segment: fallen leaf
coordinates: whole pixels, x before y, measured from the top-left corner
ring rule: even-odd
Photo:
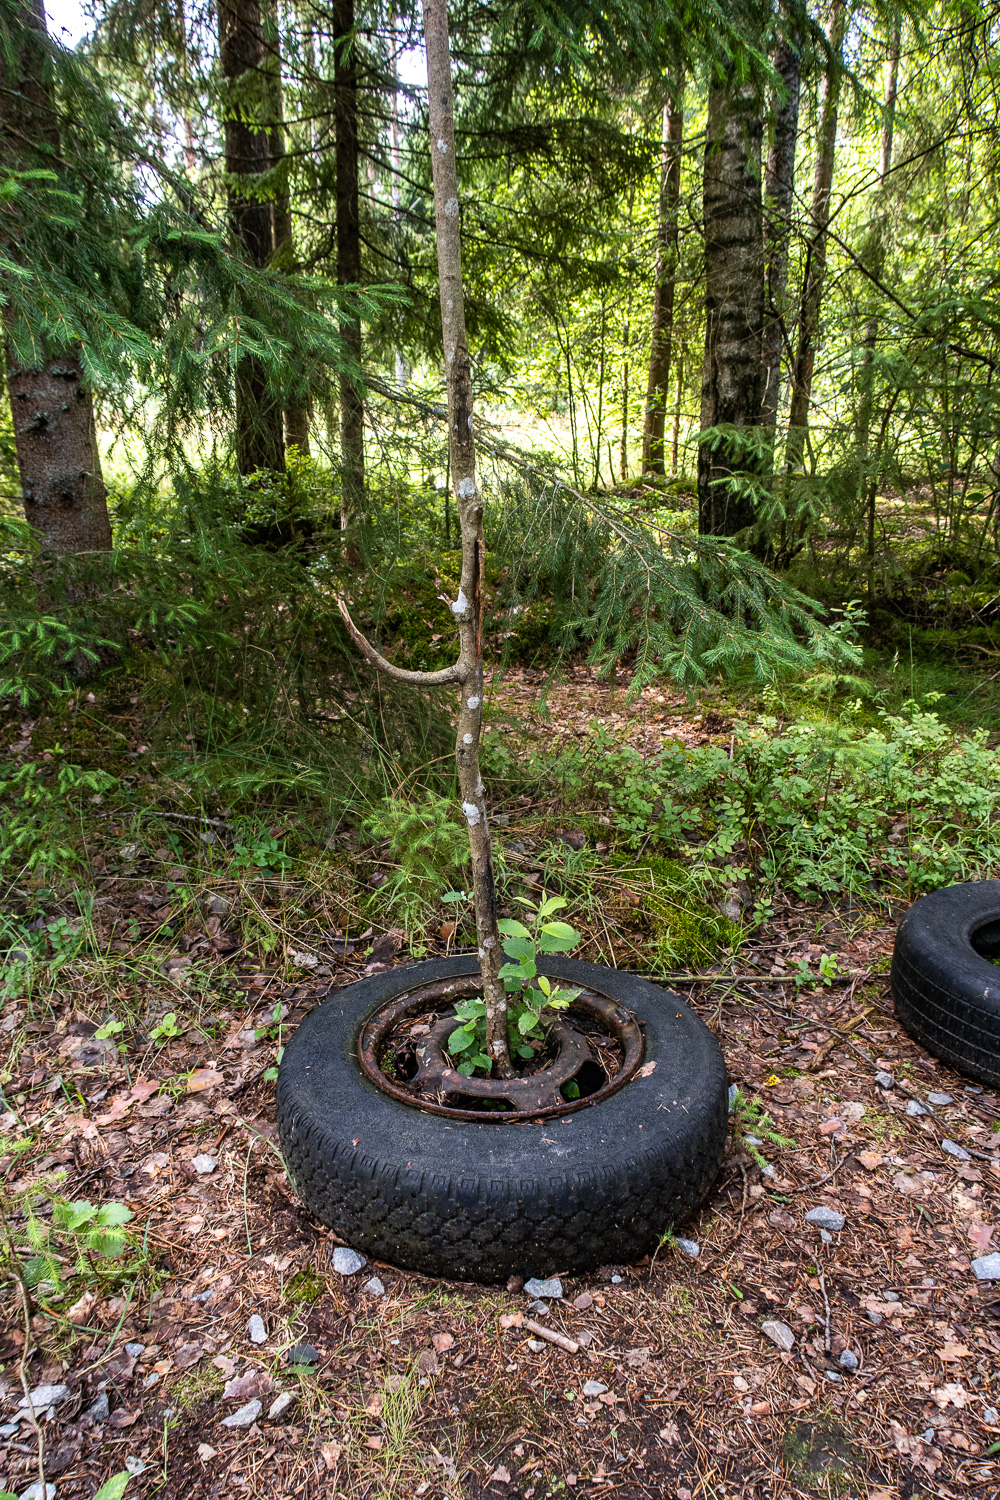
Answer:
[[[659,1438],[669,1446],[673,1446],[677,1444],[680,1438],[680,1434],[678,1426],[675,1422],[671,1421],[659,1430]]]
[[[161,1086],[160,1081],[144,1079],[140,1077],[133,1086],[130,1092],[130,1098],[138,1102],[143,1102],[158,1092]]]
[[[844,1129],[844,1122],[839,1118],[835,1117],[824,1121],[819,1127],[819,1133],[825,1135],[831,1134]]]
[[[366,1439],[366,1446],[370,1449],[377,1451],[381,1450],[384,1441],[380,1435],[371,1436]]]
[[[217,1368],[228,1378],[234,1375],[236,1367],[236,1362],[228,1356],[221,1355],[212,1360],[213,1365]]]
[[[968,1229],[969,1238],[980,1252],[984,1253],[988,1251],[994,1230],[992,1226],[975,1224]]]
[[[943,1362],[956,1362],[970,1356],[971,1350],[965,1345],[946,1341],[943,1346],[938,1352],[938,1358]]]
[[[438,1353],[442,1353],[452,1348],[455,1342],[454,1338],[449,1332],[444,1332],[433,1335],[432,1340],[433,1347]]]
[[[858,1153],[857,1159],[867,1170],[872,1171],[882,1164],[883,1158],[879,1153],[872,1151],[866,1151]]]
[[[174,1367],[178,1370],[183,1370],[193,1367],[203,1356],[205,1351],[202,1345],[196,1342],[189,1342],[180,1345],[174,1352]]]
[[[656,1061],[652,1060],[641,1067],[638,1071],[636,1076],[644,1078],[651,1076],[657,1065]]]
[[[108,1111],[97,1118],[97,1125],[106,1125],[114,1123],[122,1119],[132,1106],[132,1101],[120,1095],[112,1103]]]
[[[223,1393],[224,1398],[238,1401],[242,1404],[268,1393],[274,1384],[270,1375],[263,1371],[251,1370],[234,1379],[230,1379],[225,1386]]]
[[[138,1419],[139,1413],[130,1411],[123,1407],[116,1410],[112,1413],[108,1421],[108,1426],[114,1429],[123,1429],[132,1425]]]
[[[964,1408],[968,1403],[969,1397],[963,1386],[957,1383],[949,1383],[931,1391],[931,1398],[940,1409],[944,1410],[947,1406],[951,1405],[959,1409]]]
[[[213,1067],[195,1068],[188,1077],[186,1087],[189,1092],[196,1092],[207,1091],[220,1085],[224,1082],[223,1076]]]
[[[76,1324],[85,1323],[97,1299],[96,1295],[90,1291],[85,1291],[81,1297],[69,1308],[67,1315],[70,1321]]]
[[[503,1466],[498,1466],[488,1482],[506,1485],[511,1482],[511,1475],[507,1468]]]
[[[342,1452],[342,1445],[332,1442],[325,1442],[320,1445],[320,1454],[327,1470],[335,1470]]]

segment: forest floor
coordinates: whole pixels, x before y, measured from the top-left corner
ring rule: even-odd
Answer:
[[[548,1320],[581,1346],[529,1348],[523,1291],[435,1281],[374,1262],[348,1279],[332,1270],[335,1236],[318,1225],[292,1196],[277,1149],[272,1082],[275,1005],[287,1030],[330,991],[405,955],[390,940],[370,954],[332,950],[301,980],[224,940],[219,921],[187,939],[154,986],[179,1015],[190,1009],[193,975],[199,976],[199,1021],[168,1037],[95,1037],[110,1004],[138,1001],[140,980],[67,967],[44,1005],[7,1006],[0,1021],[10,1081],[0,1177],[22,1196],[61,1169],[64,1196],[127,1204],[135,1248],[111,1282],[93,1275],[68,1313],[4,1306],[0,1350],[0,1481],[21,1496],[38,1477],[37,1435],[28,1421],[11,1430],[22,1382],[70,1387],[42,1422],[45,1476],[60,1500],[89,1500],[102,1479],[128,1468],[130,1497],[319,1497],[533,1500],[566,1496],[724,1500],[833,1495],[869,1500],[996,1496],[1000,1489],[1000,1291],[973,1278],[970,1259],[1000,1246],[1000,1101],[928,1057],[895,1023],[886,975],[898,913],[788,903],[727,962],[681,986],[722,1043],[732,1081],[765,1104],[776,1129],[796,1144],[771,1154],[775,1175],[764,1176],[745,1153],[731,1153],[698,1220],[676,1229],[701,1247],[697,1259],[666,1245],[651,1262],[564,1279]],[[656,749],[666,732],[693,742],[730,732],[719,715],[686,716],[683,699],[651,694],[630,710],[623,695],[581,674],[552,692],[534,733],[575,737],[599,719],[642,749]],[[166,899],[154,873],[101,878],[101,892],[128,922]],[[520,673],[504,689],[508,707],[530,721],[541,680]],[[798,961],[834,952],[840,971],[828,986],[803,988]],[[804,1217],[817,1204],[837,1209],[847,1223],[827,1244]],[[783,1351],[761,1331],[770,1319],[789,1325],[795,1344]],[[222,1425],[254,1399],[262,1411],[246,1428]],[[978,1148],[963,1161],[941,1147],[956,1136]]]

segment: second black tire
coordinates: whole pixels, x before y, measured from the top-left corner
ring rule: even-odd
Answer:
[[[1000,879],[949,886],[919,898],[906,913],[897,932],[891,970],[891,985],[897,1014],[904,1027],[934,1055],[966,1075],[991,1086],[1000,1085],[1000,971],[992,959],[1000,956]]]
[[[717,1174],[727,1135],[728,1103],[725,1063],[715,1037],[678,995],[630,975],[572,959],[551,959],[543,967],[551,978],[601,991],[631,1009],[645,1032],[645,1057],[639,1076],[592,1108],[537,1123],[509,1124],[455,1120],[405,1105],[378,1090],[361,1072],[356,1049],[362,1023],[375,1008],[418,985],[477,972],[476,958],[459,956],[388,971],[333,993],[302,1022],[284,1050],[277,1085],[277,1115],[282,1152],[293,1184],[308,1208],[352,1247],[394,1264],[449,1278],[489,1282],[520,1274],[587,1271],[603,1263],[631,1263],[654,1249],[666,1228],[683,1224],[704,1200]]]

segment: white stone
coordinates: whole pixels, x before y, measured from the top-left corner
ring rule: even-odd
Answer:
[[[685,1254],[692,1258],[697,1258],[700,1254],[700,1247],[698,1243],[685,1238],[678,1237],[676,1242],[679,1249]]]
[[[339,1246],[334,1249],[332,1261],[334,1270],[343,1277],[353,1276],[367,1264],[366,1258],[355,1251],[346,1247]]]
[[[941,1143],[944,1152],[959,1160],[967,1161],[971,1159],[970,1153],[957,1143],[949,1139],[945,1138]]]
[[[525,1282],[523,1290],[526,1295],[533,1298],[542,1298],[557,1299],[563,1297],[563,1289],[561,1281],[557,1278],[544,1279],[532,1278]]]
[[[535,1353],[540,1353],[545,1349],[546,1345],[544,1341],[533,1339],[528,1339],[528,1348]]]
[[[259,1314],[253,1314],[249,1320],[248,1327],[248,1334],[251,1341],[255,1344],[262,1344],[266,1342],[267,1338],[267,1331],[263,1320]]]
[[[995,1281],[1000,1279],[1000,1253],[994,1252],[988,1255],[974,1259],[970,1265],[977,1279]]]
[[[47,1384],[36,1387],[31,1391],[29,1396],[22,1397],[19,1403],[19,1409],[30,1408],[35,1411],[57,1405],[68,1398],[71,1394],[69,1386],[62,1384]]]
[[[274,1420],[283,1414],[293,1402],[295,1398],[295,1394],[290,1391],[284,1391],[273,1402],[268,1411],[268,1420]]]
[[[930,1092],[927,1097],[930,1104],[936,1106],[945,1106],[954,1102],[952,1096],[943,1092]]]
[[[191,1159],[191,1165],[198,1175],[207,1175],[215,1171],[218,1165],[218,1159],[205,1154],[200,1154]]]
[[[906,1105],[906,1115],[913,1117],[926,1116],[932,1112],[929,1108],[925,1106],[918,1101],[911,1098]]]
[[[364,1286],[364,1290],[374,1297],[382,1297],[385,1293],[385,1288],[379,1277],[372,1277]]]
[[[36,1481],[20,1494],[19,1500],[43,1500],[43,1491],[41,1481]],[[46,1482],[44,1488],[44,1500],[55,1500],[57,1493],[57,1488],[55,1484]]]
[[[254,1399],[230,1415],[222,1419],[222,1425],[228,1428],[235,1429],[249,1428],[260,1417],[262,1410],[262,1402],[258,1399]]]
[[[808,1212],[804,1218],[807,1223],[829,1232],[838,1232],[843,1229],[846,1221],[843,1215],[824,1205],[820,1205]]]
[[[583,1397],[596,1398],[607,1392],[608,1388],[606,1385],[594,1380],[586,1381],[583,1387]]]
[[[795,1335],[789,1326],[783,1322],[776,1320],[768,1320],[761,1325],[761,1332],[780,1349],[785,1352],[789,1352],[795,1345]]]
[[[198,1445],[197,1453],[200,1459],[205,1462],[216,1456],[217,1451],[208,1444],[203,1442]]]

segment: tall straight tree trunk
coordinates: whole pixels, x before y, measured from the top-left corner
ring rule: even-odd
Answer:
[[[357,285],[361,278],[358,160],[358,114],[354,0],[332,0],[331,11],[335,59],[334,85],[336,138],[335,153],[337,257],[337,280],[340,285]],[[355,376],[346,372],[340,379],[342,491],[342,525],[362,506],[364,491],[364,411]],[[361,366],[361,334],[360,319],[354,317],[341,329],[347,351],[356,366]]]
[[[277,7],[272,1],[265,12],[265,71],[268,94],[268,162],[272,185],[270,199],[272,251],[271,263],[283,271],[295,270],[295,250],[285,148],[281,51]],[[309,391],[297,352],[293,352],[292,365],[286,387],[283,417],[284,441],[286,449],[295,446],[303,456],[309,454]]]
[[[263,17],[258,0],[217,0],[221,72],[226,84],[223,106],[229,223],[234,244],[250,266],[261,269],[268,267],[273,249],[271,211],[262,181],[270,163]],[[242,476],[260,469],[280,472],[285,468],[281,404],[270,388],[264,363],[255,353],[243,353],[238,360],[235,379],[237,467]]]
[[[762,205],[760,167],[762,117],[753,85],[739,81],[736,66],[730,63],[724,76],[715,76],[710,87],[704,173],[704,216],[706,287],[706,337],[702,371],[701,430],[722,426],[747,429],[759,426],[762,388],[763,278]],[[701,440],[698,468],[699,531],[706,535],[732,536],[755,522],[754,502],[745,481],[760,468],[759,446],[734,435]]]
[[[878,318],[874,315],[867,323],[859,382],[861,394],[856,445],[860,484],[865,503],[867,568],[869,593],[874,592],[874,563],[876,551],[876,516],[877,482],[870,470],[870,432],[874,390],[874,357],[878,339]],[[893,21],[888,58],[880,153],[877,216],[873,231],[872,268],[874,275],[880,279],[884,267],[886,247],[884,185],[891,167],[901,38],[901,24],[898,17]]]
[[[672,350],[673,320],[678,257],[678,218],[684,117],[683,108],[684,89],[682,81],[673,88],[664,109],[656,263],[650,356],[643,441],[642,468],[645,473],[664,475],[664,435]]]
[[[791,217],[794,194],[795,165],[800,95],[801,56],[798,35],[784,37],[773,56],[773,66],[782,82],[784,97],[776,100],[772,141],[768,156],[764,190],[764,235],[766,320],[764,334],[764,386],[761,417],[762,426],[774,431],[780,399],[782,354],[787,338],[785,316]]]
[[[833,177],[834,173],[846,10],[844,0],[833,0],[829,25],[830,59],[824,84],[811,212],[812,226],[807,251],[786,447],[786,469],[790,475],[802,467],[812,394],[816,348],[819,334],[827,256],[827,245]]]
[[[39,364],[22,362],[16,346],[24,346],[26,330],[19,330],[5,298],[6,370],[24,512],[47,550],[66,553],[110,550],[112,538],[96,437],[93,397],[86,383],[82,349],[76,344],[57,350]],[[58,166],[60,143],[55,103],[46,72],[46,22],[41,0],[27,0],[21,7],[18,32],[12,39],[13,66],[0,69],[0,165],[13,171],[54,170]],[[27,258],[11,217],[9,230],[0,224],[0,248],[15,262]]]

